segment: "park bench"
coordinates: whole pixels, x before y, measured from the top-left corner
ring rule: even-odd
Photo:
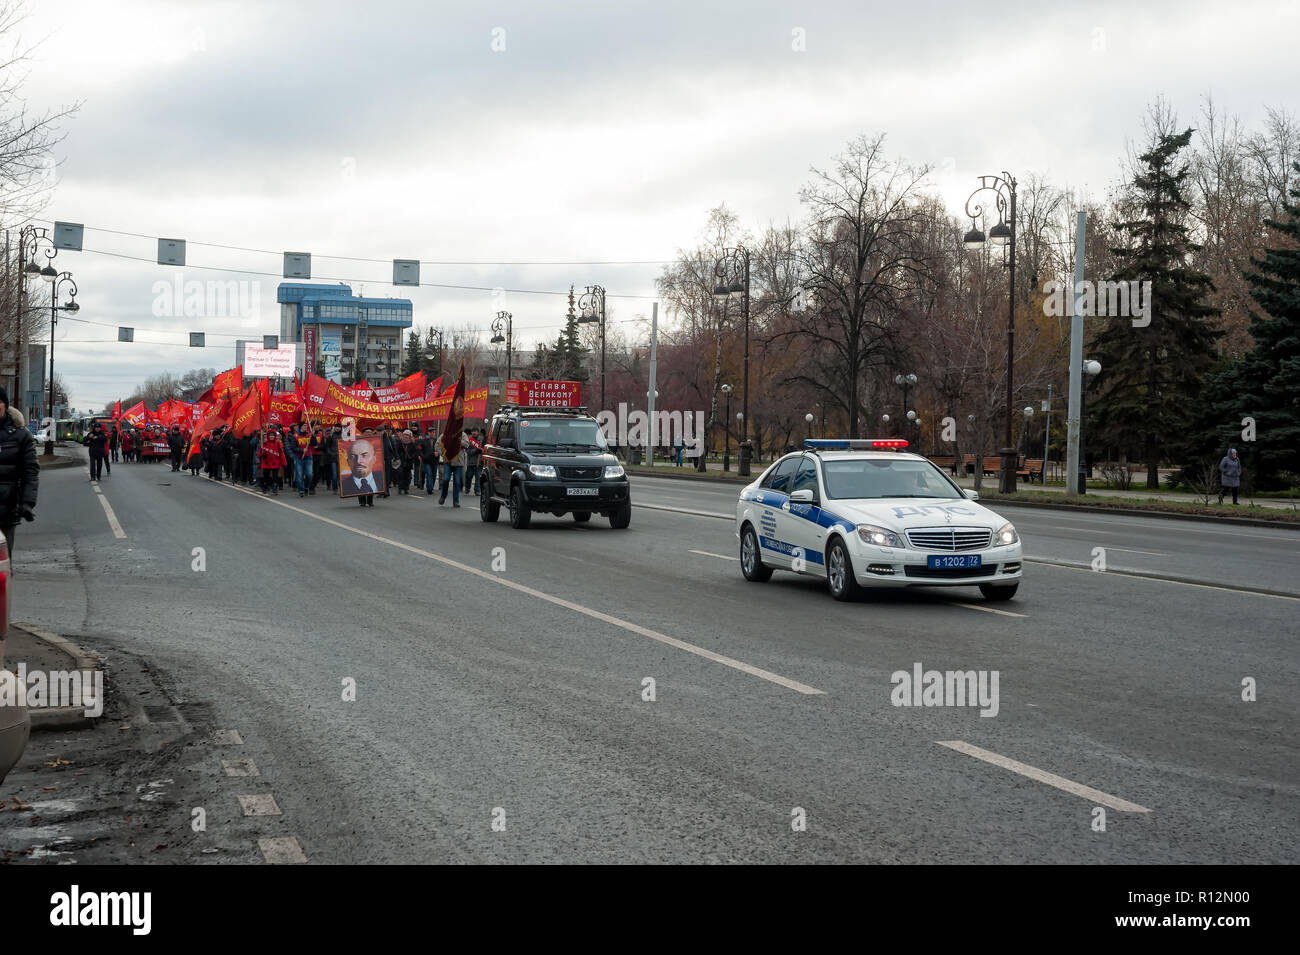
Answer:
[[[1028,483],[1042,478],[1044,459],[1022,459],[1021,463],[1017,471],[1017,476]]]
[[[996,474],[1000,472],[1001,466],[1001,461],[999,456],[995,455],[987,455],[983,457],[982,471],[984,475]],[[974,454],[967,453],[963,455],[963,462],[966,474],[974,474]]]
[[[954,455],[933,455],[928,458],[936,466],[946,470],[955,476],[956,474],[956,460]]]

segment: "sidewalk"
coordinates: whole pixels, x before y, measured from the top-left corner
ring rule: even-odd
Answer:
[[[1161,491],[1153,493],[1135,484],[1129,491],[1121,490],[1088,488],[1085,497],[1137,498],[1147,501],[1204,504],[1203,497],[1190,493]],[[1241,508],[1252,503],[1256,506],[1292,511],[1300,508],[1300,499],[1281,499],[1257,497],[1252,500],[1243,495],[1239,495]],[[1065,488],[1060,486],[1029,484],[1022,481],[1017,483],[1017,489],[1065,494]],[[989,493],[997,493],[998,481],[996,474],[983,478],[981,491]],[[955,479],[962,488],[974,488],[974,476],[961,476]],[[1234,508],[1229,499],[1222,507],[1225,512],[1231,512]],[[1216,494],[1211,496],[1210,507],[1218,507]]]
[[[88,467],[88,452],[81,446],[71,442],[57,442],[55,446],[55,453],[52,459],[43,454],[44,446],[38,443],[38,462],[43,470],[70,467]]]

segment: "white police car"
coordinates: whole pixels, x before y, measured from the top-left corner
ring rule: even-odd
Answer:
[[[978,586],[987,600],[1008,600],[1015,595],[1021,575],[1022,555],[1019,538],[1013,525],[975,501],[975,492],[965,492],[925,457],[901,451],[908,443],[900,439],[808,440],[803,451],[783,456],[742,492],[737,503],[736,524],[742,572],[748,581],[765,582],[776,568],[826,578],[833,598],[851,600],[867,588],[915,586]]]

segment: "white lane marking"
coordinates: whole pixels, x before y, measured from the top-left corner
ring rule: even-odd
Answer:
[[[1018,774],[1096,803],[1124,812],[1148,813],[1150,809],[1054,774],[1003,756],[962,741],[937,741],[937,744]]]
[[[97,484],[95,484],[94,490],[102,505],[111,528],[116,538],[124,540],[127,536],[121,526],[110,504]]]
[[[292,836],[260,838],[258,844],[267,864],[304,864],[308,861],[296,838]]]
[[[1286,541],[1284,534],[1261,534],[1244,531],[1240,533],[1229,530],[1220,530],[1203,527],[1158,527],[1153,524],[1149,524],[1141,529],[1171,531],[1175,530],[1211,536],[1226,536],[1234,538],[1253,538],[1278,542]],[[1113,534],[1122,532],[1106,531],[1094,527],[1088,520],[1080,518],[1080,525],[1076,527],[1063,527],[1055,525],[1047,525],[1075,533],[1082,531]],[[1157,521],[1162,524],[1172,524],[1191,525],[1193,521],[1171,521],[1155,518],[1130,518],[1129,520]],[[1291,533],[1284,527],[1279,527],[1279,532]],[[1118,520],[1116,516],[1099,514],[1094,516],[1108,516]],[[1206,518],[1208,522],[1215,518]],[[1135,527],[1128,532],[1139,529]]]
[[[1063,569],[1084,571],[1101,575],[1121,576],[1136,579],[1226,592],[1251,596],[1270,597],[1277,599],[1300,600],[1300,596],[1266,592],[1247,588],[1238,588],[1177,580],[1151,573],[1111,568],[1103,572],[1093,571],[1090,564],[1049,558],[1024,556],[1023,561],[1030,562]]]
[[[1027,617],[1029,615],[999,609],[987,606],[977,604],[956,602],[949,601],[949,605],[985,612],[1012,617],[1021,618]]]
[[[739,561],[738,557],[713,553],[700,550],[693,550],[694,549],[688,551],[690,553],[732,561]]]
[[[656,505],[633,502],[634,507],[678,513],[693,516],[725,520],[736,520],[734,515],[672,507],[663,505]]]
[[[276,816],[283,815],[272,794],[237,795],[244,816]]]
[[[242,745],[244,741],[237,730],[229,729],[213,731],[212,738],[212,742],[216,745]]]
[[[222,766],[225,775],[231,777],[246,777],[259,776],[260,772],[252,759],[240,759],[238,760],[222,760]]]
[[[1160,552],[1152,552],[1111,545],[1106,549],[1155,556],[1169,556],[1169,554]]]
[[[806,695],[824,695],[825,691],[775,673],[714,652],[620,618],[503,578],[498,575],[407,544],[350,526],[285,502],[263,497],[260,493],[232,485],[224,484],[229,488],[270,504],[274,504],[346,531],[426,558],[515,591],[553,604],[619,628],[676,648]]]

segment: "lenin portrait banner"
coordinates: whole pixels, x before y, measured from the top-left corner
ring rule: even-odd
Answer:
[[[355,497],[368,494],[381,494],[385,492],[385,466],[381,439],[377,436],[373,438],[360,438],[339,442],[339,494],[341,498]]]

